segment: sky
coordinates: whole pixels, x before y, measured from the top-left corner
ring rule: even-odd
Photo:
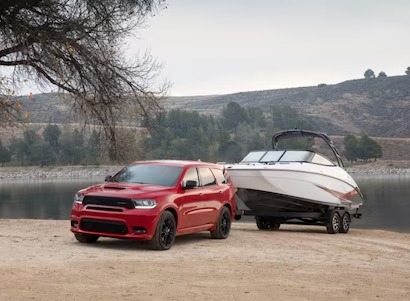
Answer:
[[[321,83],[334,84],[347,80],[362,78],[365,71],[370,68],[377,74],[383,70],[388,76],[403,75],[410,64],[410,1],[405,0],[236,0],[168,0],[167,7],[148,20],[146,28],[138,31],[138,36],[130,40],[127,51],[130,55],[147,48],[157,60],[164,63],[160,78],[171,82],[172,86],[169,92],[171,96],[206,95],[317,85]]]
[[[406,68],[410,66],[410,0],[213,0],[167,0],[167,8],[148,18],[146,27],[140,29],[124,43],[125,58],[131,60],[138,54],[147,50],[163,65],[158,82],[169,81],[172,85],[167,95],[174,96],[209,95],[308,86],[315,86],[322,83],[334,84],[353,79],[363,78],[366,70],[370,68],[377,74],[382,71],[389,76],[404,75]],[[29,86],[22,89],[23,94],[30,92],[36,93],[53,91],[48,87],[40,91],[35,86]]]

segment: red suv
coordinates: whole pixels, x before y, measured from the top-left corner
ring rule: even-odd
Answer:
[[[149,240],[153,249],[164,250],[168,249],[172,246],[177,235],[187,234],[202,231],[210,231],[212,238],[226,239],[230,232],[231,221],[235,214],[235,190],[229,177],[221,165],[196,161],[159,160],[157,161],[145,161],[135,162],[125,167],[112,177],[108,177],[105,183],[96,185],[80,190],[75,194],[71,214],[71,230],[79,242],[90,243],[96,242],[100,236],[106,237]]]

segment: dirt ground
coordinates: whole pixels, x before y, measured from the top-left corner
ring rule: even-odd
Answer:
[[[328,235],[323,227],[283,225],[279,231],[259,231],[254,223],[235,222],[228,240],[212,240],[208,233],[177,237],[175,245],[169,251],[152,251],[143,243],[122,240],[102,239],[93,245],[79,244],[69,230],[69,221],[35,220],[0,220],[0,300],[199,300],[410,300],[410,233],[398,233],[375,230],[360,230],[353,227],[348,234]]]

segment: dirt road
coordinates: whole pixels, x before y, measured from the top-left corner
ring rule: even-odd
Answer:
[[[0,300],[208,300],[409,300],[410,292],[410,234],[381,231],[352,229],[348,234],[326,235],[325,228],[283,225],[281,230],[274,232],[258,231],[253,223],[234,223],[231,235],[227,240],[211,240],[208,233],[177,237],[175,245],[168,251],[150,251],[145,244],[121,240],[102,239],[92,246],[78,243],[69,231],[69,221],[19,220],[0,220]]]

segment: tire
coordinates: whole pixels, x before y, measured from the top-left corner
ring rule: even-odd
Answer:
[[[176,223],[174,215],[169,211],[164,211],[161,216],[157,224],[155,233],[150,243],[151,249],[158,250],[167,250],[171,248],[174,243],[176,235]]]
[[[99,238],[99,236],[97,235],[85,234],[79,233],[75,233],[74,235],[78,242],[83,243],[95,243]]]
[[[268,221],[264,218],[260,217],[256,217],[256,224],[259,230],[268,230],[270,227],[270,222]]]
[[[335,211],[333,211],[330,216],[329,220],[326,224],[327,233],[331,234],[335,234],[339,232],[340,231],[341,223],[341,219],[339,214]]]
[[[269,221],[264,218],[261,217],[257,217],[256,220],[256,224],[259,230],[278,230],[280,227],[280,223],[273,221]]]
[[[349,213],[345,212],[342,217],[341,221],[341,225],[339,231],[341,233],[348,233],[348,232],[350,228],[351,219]]]
[[[215,239],[225,239],[229,236],[230,232],[231,224],[231,215],[230,211],[227,207],[223,206],[221,210],[220,214],[216,223],[216,227],[215,230],[210,231],[211,237]]]
[[[271,226],[270,229],[273,230],[279,230],[281,224],[277,222],[271,222]]]

